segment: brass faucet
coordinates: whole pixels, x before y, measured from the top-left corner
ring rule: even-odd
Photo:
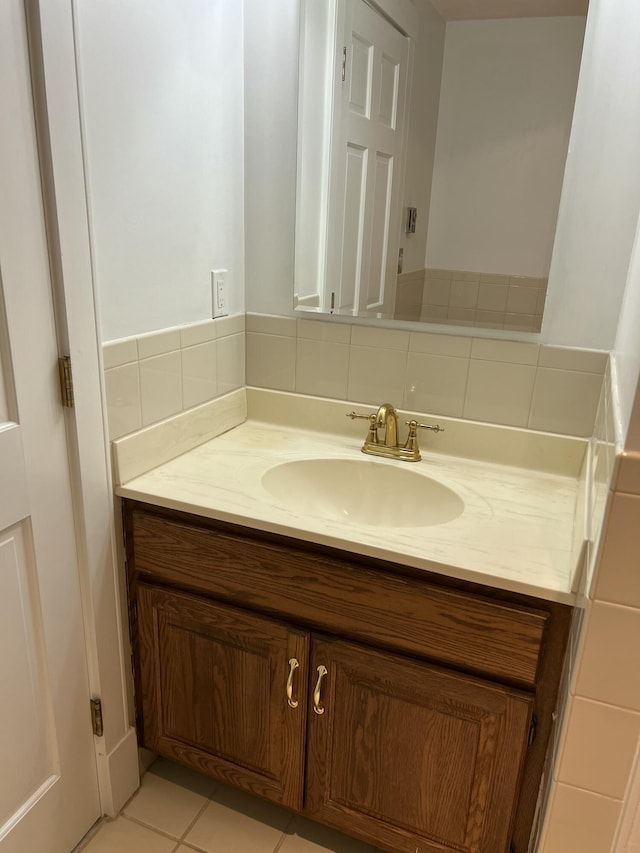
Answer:
[[[347,417],[354,419],[367,419],[369,423],[369,429],[361,450],[364,453],[408,461],[420,461],[421,457],[417,437],[417,429],[420,428],[438,432],[445,430],[438,425],[422,424],[413,419],[405,423],[410,427],[405,445],[398,444],[398,425],[397,412],[391,403],[384,403],[378,408],[377,413],[366,415],[354,412],[347,413]],[[384,441],[380,441],[378,434],[378,428],[384,428]]]

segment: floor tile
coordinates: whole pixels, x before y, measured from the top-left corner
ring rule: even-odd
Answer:
[[[184,841],[208,853],[229,853],[234,850],[243,853],[272,853],[291,819],[291,814],[283,809],[230,788],[221,787],[186,837]]]
[[[150,771],[143,778],[140,789],[124,809],[125,815],[179,839],[208,802],[206,797]]]
[[[214,792],[218,784],[214,779],[202,773],[197,772],[181,765],[159,757],[152,765],[149,769],[150,772],[180,786],[205,797],[210,797]]]
[[[350,838],[333,830],[296,816],[287,830],[286,837],[277,853],[375,853],[372,846]]]
[[[119,817],[113,821],[105,821],[97,833],[83,849],[82,853],[172,853],[176,845],[176,841],[163,836],[124,817]]]

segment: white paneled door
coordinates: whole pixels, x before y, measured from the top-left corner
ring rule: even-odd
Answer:
[[[57,382],[57,347],[36,142],[23,0],[4,0],[0,4],[0,722],[0,853],[68,853],[100,816],[94,742],[90,718],[88,676],[64,418]]]
[[[328,257],[329,280],[335,284],[331,308],[357,315],[393,312],[400,232],[401,196],[406,138],[405,108],[409,57],[409,40],[363,0],[342,0],[340,7],[344,15],[344,46],[338,41],[338,58],[342,58],[342,74],[338,74],[335,88],[331,156],[332,184],[331,188]]]

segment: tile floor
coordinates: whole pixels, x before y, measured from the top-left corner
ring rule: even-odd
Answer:
[[[144,776],[140,788],[116,819],[102,821],[75,853],[91,853],[215,853],[380,853],[375,848],[303,819],[285,810],[244,794],[163,759],[158,759]]]

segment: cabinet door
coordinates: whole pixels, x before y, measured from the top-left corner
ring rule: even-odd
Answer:
[[[462,851],[466,853],[507,853],[531,717],[533,698],[504,687],[396,656],[337,641],[313,638],[311,690],[325,668],[319,691],[315,690],[309,720],[306,811],[310,816],[395,851],[430,853],[437,851]]]
[[[281,622],[165,588],[140,584],[138,588],[138,639],[140,670],[137,681],[142,712],[143,743],[148,748],[275,802],[298,810],[302,804],[307,675],[309,640],[308,635]],[[286,690],[290,683],[291,702]]]

